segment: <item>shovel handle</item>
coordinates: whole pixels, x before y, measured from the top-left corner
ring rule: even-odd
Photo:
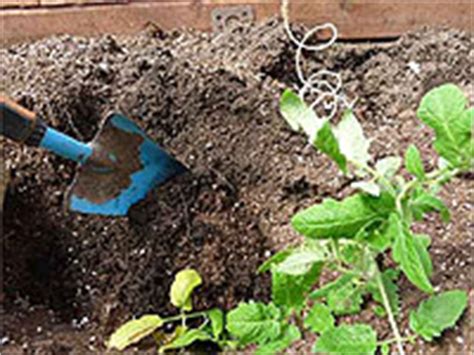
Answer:
[[[34,112],[28,110],[7,97],[0,94],[0,134],[18,143],[24,143],[31,146],[38,146],[42,139],[46,131],[46,127]]]

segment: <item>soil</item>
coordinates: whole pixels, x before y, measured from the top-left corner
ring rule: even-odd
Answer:
[[[168,315],[175,311],[168,304],[168,289],[175,273],[185,267],[197,268],[205,280],[195,299],[195,308],[235,306],[241,300],[269,298],[269,275],[256,275],[256,269],[274,250],[301,240],[289,226],[290,215],[329,196],[342,197],[352,192],[348,182],[330,161],[309,147],[303,137],[290,131],[278,113],[278,97],[285,87],[297,84],[293,61],[295,51],[277,19],[257,26],[238,27],[216,35],[184,30],[166,33],[156,29],[131,37],[104,36],[99,38],[55,37],[2,49],[1,90],[39,114],[46,122],[82,140],[92,139],[103,116],[116,109],[134,119],[149,135],[190,168],[190,172],[154,190],[123,219],[74,214],[62,209],[64,193],[74,177],[75,165],[44,152],[2,141],[3,156],[10,175],[3,216],[3,321],[2,343],[6,354],[22,352],[33,354],[101,353],[106,336],[122,321],[151,311]],[[472,36],[453,29],[423,29],[392,42],[370,43],[339,43],[324,52],[306,56],[305,70],[329,68],[342,74],[346,95],[357,99],[356,112],[372,141],[372,153],[376,158],[401,153],[414,141],[423,152],[428,169],[436,163],[431,146],[432,134],[414,116],[418,101],[425,92],[443,82],[453,82],[463,87],[473,103]],[[417,343],[408,349],[409,353],[468,353],[474,346],[473,302],[472,173],[457,178],[443,193],[453,212],[453,221],[446,225],[434,218],[419,226],[419,230],[431,234],[435,268],[434,285],[439,288],[459,288],[470,290],[470,311],[457,326],[434,344]],[[424,296],[404,279],[400,281],[404,310],[416,304]],[[350,321],[369,321],[376,326],[380,337],[389,336],[387,323],[366,311]],[[301,353],[308,352],[313,341],[310,335],[292,350]],[[402,321],[406,324],[407,312],[403,312]]]

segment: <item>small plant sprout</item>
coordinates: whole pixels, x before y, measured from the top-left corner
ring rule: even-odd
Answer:
[[[218,309],[191,313],[192,309],[192,294],[195,288],[201,285],[202,280],[199,274],[193,269],[187,269],[181,271],[176,275],[170,291],[170,301],[180,312],[180,314],[172,317],[162,317],[158,315],[145,315],[137,319],[129,321],[123,325],[113,333],[107,345],[109,349],[123,350],[129,346],[138,342],[147,337],[152,336],[156,343],[160,353],[170,350],[184,348],[197,341],[207,341],[214,342],[222,346],[232,346],[232,343],[222,340],[221,336],[224,329],[224,315],[222,311]],[[173,333],[169,334],[162,331],[164,325],[169,323],[177,323]],[[201,324],[196,327],[190,327],[189,320],[199,319]]]

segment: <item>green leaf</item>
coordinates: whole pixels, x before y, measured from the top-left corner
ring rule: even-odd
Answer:
[[[168,350],[184,348],[188,346],[197,341],[208,341],[212,339],[210,335],[206,332],[202,330],[198,329],[190,329],[185,331],[173,340],[164,346],[160,347],[159,352],[161,353]]]
[[[414,234],[413,236],[415,244],[416,249],[426,275],[431,278],[433,271],[433,267],[430,255],[428,249],[430,242],[427,243],[426,239],[427,235]]]
[[[425,178],[425,172],[423,164],[420,153],[416,146],[412,144],[408,148],[405,154],[405,165],[408,172],[412,174],[420,180],[423,181]]]
[[[352,111],[346,111],[342,119],[334,131],[336,137],[339,144],[339,148],[343,155],[350,161],[356,162],[365,166],[370,159],[369,151],[370,143],[365,137],[362,127],[356,118]]]
[[[423,337],[425,340],[430,341],[435,337],[439,337],[444,330],[448,328],[453,327],[464,312],[466,308],[468,299],[466,291],[454,290],[442,293],[431,297],[420,304],[417,310],[410,313],[410,328],[416,333]]]
[[[398,287],[395,282],[398,277],[398,272],[392,269],[387,269],[381,274],[382,282],[386,292],[393,315],[398,315],[400,312],[400,299]],[[373,299],[381,305],[385,305],[384,304],[383,298],[375,278],[368,283],[367,288],[371,294]]]
[[[324,250],[316,250],[303,249],[294,252],[289,256],[282,262],[276,266],[275,270],[279,273],[291,275],[296,276],[302,275],[307,273],[315,263],[318,263],[326,260],[327,256]]]
[[[292,219],[292,224],[295,230],[307,237],[312,238],[353,238],[362,227],[375,220],[381,217],[381,211],[372,208],[365,198],[360,193],[347,198],[342,201],[338,201],[331,199],[324,200],[323,203],[313,206],[296,214]]]
[[[288,89],[283,94],[280,101],[280,110],[282,115],[293,130],[298,131],[302,129],[310,138],[311,143],[312,141],[323,124],[323,120],[319,119],[314,111],[295,93]]]
[[[359,260],[363,257],[363,249],[358,245],[349,244],[347,245],[343,245],[339,246],[339,256],[341,260],[342,261],[347,264],[352,265],[357,264]]]
[[[262,264],[258,269],[258,273],[263,273],[271,270],[272,266],[276,264],[278,264],[282,262],[290,255],[294,252],[294,248],[286,248],[288,249],[281,250],[276,253],[273,255]]]
[[[351,184],[351,188],[358,189],[369,194],[370,195],[377,197],[379,197],[381,192],[380,186],[376,183],[372,181],[358,181],[360,182],[355,182]]]
[[[370,233],[366,239],[367,242],[370,246],[373,249],[377,252],[381,253],[387,250],[391,245],[393,240],[387,229],[384,229],[380,230],[375,230],[371,233]]]
[[[273,341],[265,344],[258,347],[254,354],[255,355],[266,355],[275,354],[281,352],[287,348],[296,341],[301,339],[301,334],[298,328],[294,325],[289,324],[285,329],[280,337]]]
[[[227,315],[226,329],[230,334],[238,339],[240,344],[243,346],[253,343],[262,344],[270,342],[278,338],[281,333],[281,325],[280,320],[281,314],[279,309],[273,304],[266,305],[262,303],[256,303],[252,301],[248,303],[241,303],[237,308],[230,311]]]
[[[380,350],[382,355],[389,355],[390,353],[390,345],[386,343],[385,343],[381,345]]]
[[[379,219],[386,219],[392,212],[396,210],[395,200],[393,196],[389,193],[383,191],[378,198],[368,195],[362,195],[362,198],[367,206],[371,208],[372,210],[377,211]]]
[[[322,126],[317,132],[315,139],[313,143],[315,147],[330,157],[338,166],[344,173],[347,173],[347,162],[346,158],[340,149],[338,141],[334,134],[329,122],[325,122]]]
[[[224,316],[223,312],[219,309],[215,308],[208,311],[207,314],[211,322],[212,332],[214,339],[218,339],[222,333],[224,326]]]
[[[378,161],[377,162],[375,166],[377,172],[381,175],[388,179],[392,179],[398,171],[400,169],[402,162],[401,158],[397,157],[387,157]]]
[[[138,319],[129,321],[116,330],[111,336],[107,346],[110,349],[116,349],[120,351],[150,335],[158,329],[164,324],[163,320],[157,315],[145,315]]]
[[[434,211],[440,212],[441,217],[444,222],[449,222],[450,218],[450,212],[449,210],[442,200],[425,192],[421,192],[417,197],[410,201],[409,205],[412,212],[416,220],[421,220],[424,214]]]
[[[275,305],[289,309],[294,309],[301,310],[304,305],[307,293],[308,293],[319,278],[323,265],[321,262],[313,265],[309,271],[305,275],[295,276],[280,273],[273,270],[272,273],[272,299]]]
[[[433,289],[429,279],[429,275],[425,259],[430,257],[428,253],[420,252],[419,242],[416,241],[416,239],[406,227],[404,227],[400,219],[396,218],[393,222],[394,222],[393,228],[396,229],[397,234],[393,249],[393,256],[395,261],[400,264],[402,270],[410,281],[421,290],[428,293],[432,293]]]
[[[347,273],[342,275],[334,281],[325,284],[325,285],[318,289],[312,292],[308,297],[314,300],[327,297],[331,291],[336,290],[345,286],[346,284],[351,283],[355,276],[351,273]]]
[[[329,354],[347,354],[370,355],[375,354],[377,347],[377,336],[375,331],[370,326],[363,324],[357,324],[353,325],[344,325],[328,330],[321,335],[316,342],[313,348],[313,352]]]
[[[327,301],[328,305],[331,310],[336,316],[345,315],[355,314],[361,311],[361,305],[363,301],[362,296],[362,291],[360,287],[356,286],[352,283],[346,283],[345,285],[339,288],[330,291],[327,297]]]
[[[387,314],[387,313],[384,307],[379,305],[375,305],[373,310],[375,315],[382,318],[383,316],[384,318]]]
[[[472,128],[473,116],[466,107],[468,102],[466,97],[460,88],[452,84],[447,84],[432,90],[422,99],[417,115],[423,122],[434,130],[436,134],[434,145],[435,150],[444,158],[457,167],[462,167],[467,162],[469,163],[472,150]]]
[[[187,269],[183,270],[176,274],[175,279],[171,287],[170,294],[171,303],[177,308],[181,308],[186,311],[192,310],[191,295],[194,289],[202,283],[202,280],[199,274],[195,270],[191,269]]]
[[[330,309],[324,304],[320,303],[315,303],[309,312],[304,321],[305,327],[316,333],[322,333],[329,329],[333,328],[335,324],[335,320],[332,314]]]

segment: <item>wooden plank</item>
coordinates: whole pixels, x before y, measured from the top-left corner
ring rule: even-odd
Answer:
[[[127,3],[130,1],[126,0],[39,0],[40,4],[40,6],[57,6],[80,5],[96,5],[123,3]]]
[[[106,33],[135,33],[145,28],[146,24],[153,23],[164,29],[170,29],[184,27],[193,27],[200,30],[208,30],[212,29],[211,16],[213,10],[222,6],[222,0],[195,0],[140,2],[134,2],[127,5],[112,5],[22,10],[2,10],[0,17],[0,28],[4,29],[1,39],[1,45],[64,33],[88,36]],[[296,1],[292,0],[290,13],[292,21],[313,25],[332,21],[338,28],[342,39],[371,39],[393,37],[423,25],[445,25],[470,31],[474,30],[473,15],[473,2],[468,0],[436,1],[405,1],[373,0],[369,1],[355,0],[304,0]],[[257,21],[280,14],[280,0],[225,0],[224,4],[252,4]]]
[[[39,6],[39,1],[41,0],[0,0],[0,8],[17,8],[30,7]]]

